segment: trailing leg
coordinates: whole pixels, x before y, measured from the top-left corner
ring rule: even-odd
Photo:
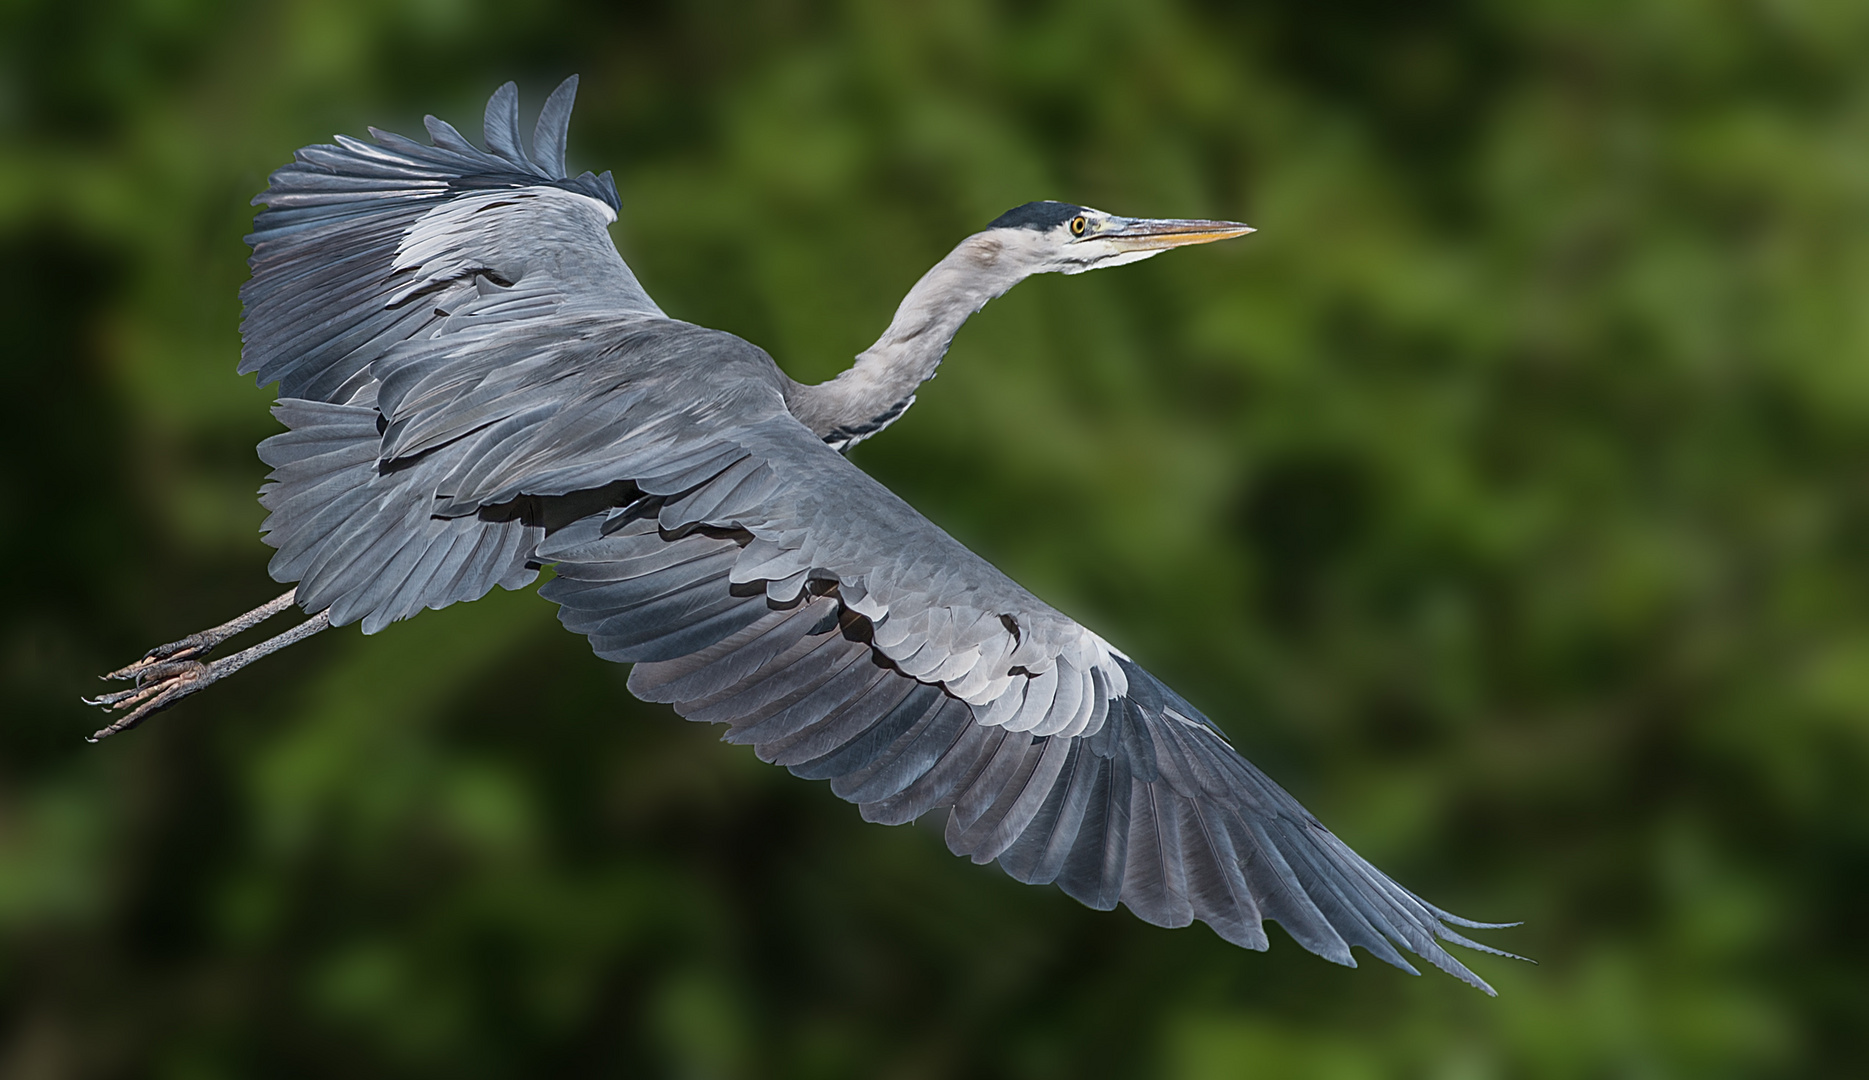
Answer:
[[[104,678],[135,681],[134,687],[83,701],[109,711],[130,711],[88,737],[92,743],[137,725],[149,716],[198,691],[258,659],[325,630],[331,625],[328,611],[322,611],[296,627],[235,654],[211,662],[195,659],[232,635],[256,625],[290,605],[294,593],[289,593],[224,625],[152,650],[145,658]]]
[[[227,640],[273,617],[293,605],[297,587],[270,601],[221,625],[151,649],[138,661],[102,676],[106,680],[135,680],[145,671],[153,666],[169,661],[198,658]]]

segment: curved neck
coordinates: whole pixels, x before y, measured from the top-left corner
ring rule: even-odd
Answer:
[[[1023,260],[1009,257],[1002,239],[984,232],[967,238],[931,269],[907,293],[888,328],[875,343],[858,356],[853,366],[826,382],[814,385],[792,384],[786,397],[789,410],[805,425],[841,452],[883,429],[901,415],[913,401],[916,389],[935,373],[952,340],[967,318],[1029,274]]]

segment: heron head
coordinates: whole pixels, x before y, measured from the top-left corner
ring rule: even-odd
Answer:
[[[1056,272],[1069,274],[1140,261],[1173,247],[1207,243],[1251,233],[1256,230],[1239,223],[1213,220],[1125,218],[1083,206],[1053,201],[1037,201],[1012,209],[990,223],[986,231],[1001,241],[1005,255],[1027,262],[1026,273]]]

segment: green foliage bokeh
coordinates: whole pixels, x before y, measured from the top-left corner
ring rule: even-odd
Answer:
[[[1869,943],[1859,925],[1869,849],[1869,7],[1812,0],[1332,3],[660,3],[302,0],[17,1],[0,7],[0,465],[6,476],[0,674],[0,1072],[15,1076],[671,1076],[1672,1077],[1845,1074],[1868,1055]],[[1027,282],[974,318],[914,410],[855,458],[951,532],[1174,683],[1352,845],[1430,900],[1469,916],[1527,921],[1485,939],[1541,961],[1470,960],[1501,992],[1489,1000],[1442,976],[1331,967],[1275,932],[1267,955],[1083,907],[946,855],[937,829],[866,827],[851,806],[625,694],[623,670],[597,661],[532,592],[497,594],[364,637],[349,627],[272,658],[125,737],[85,747],[93,675],[273,596],[254,498],[270,395],[233,373],[249,199],[295,147],[373,125],[414,134],[430,110],[474,132],[486,93],[511,77],[532,109],[570,71],[584,77],[570,148],[574,168],[614,169],[626,205],[614,236],[650,291],[676,316],[741,333],[807,380],[847,365],[923,268],[1007,206],[1050,196],[1133,215],[1234,217],[1260,234],[1114,271]]]

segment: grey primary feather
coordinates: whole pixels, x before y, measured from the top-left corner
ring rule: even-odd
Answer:
[[[726,737],[857,804],[866,819],[897,824],[945,808],[950,849],[1103,909],[1121,903],[1159,926],[1205,921],[1230,942],[1263,950],[1267,918],[1319,955],[1351,965],[1353,945],[1411,972],[1402,949],[1486,990],[1440,943],[1471,944],[1448,926],[1480,926],[1431,907],[1363,861],[1238,753],[1210,721],[1128,658],[982,561],[828,446],[848,443],[857,416],[800,422],[794,407],[831,410],[837,398],[805,394],[760,350],[730,335],[667,319],[644,293],[603,232],[619,203],[607,177],[565,178],[564,145],[575,82],[567,79],[541,110],[529,156],[520,143],[517,92],[509,83],[487,104],[484,151],[431,117],[432,147],[387,134],[307,149],[274,176],[255,226],[242,370],[280,381],[282,433],[260,447],[273,473],[263,496],[276,578],[299,582],[299,602],[372,632],[394,619],[528,581],[542,563],[557,567],[542,593],[603,658],[631,663],[630,690],[694,720],[727,724]],[[903,393],[887,376],[891,357],[916,348],[924,378],[947,345],[909,332],[925,324],[950,337],[959,320],[941,304],[940,284],[966,272],[966,258],[930,275],[843,395],[868,410]],[[961,294],[974,308],[1018,279],[1005,268]]]
[[[517,86],[510,82],[501,86],[490,98],[485,111],[484,126],[485,140],[490,151],[522,171],[535,171],[543,175],[544,170],[531,162],[521,148],[519,138],[519,119]]]
[[[593,309],[614,316],[661,313],[609,243],[603,228],[621,206],[609,177],[565,175],[562,143],[576,81],[568,79],[552,97],[540,123],[547,136],[538,161],[524,154],[517,139],[517,89],[508,83],[488,105],[487,151],[479,150],[447,125],[429,117],[435,147],[376,131],[376,145],[340,136],[335,144],[306,147],[270,178],[270,186],[253,201],[264,206],[249,237],[252,277],[240,292],[245,308],[241,373],[256,373],[261,384],[278,380],[280,397],[345,402],[369,379],[368,367],[397,345],[429,333],[481,278],[551,296],[553,310]],[[477,211],[469,229],[448,213],[465,203]],[[406,258],[411,246],[424,248],[421,259]]]
[[[566,154],[568,130],[578,79],[574,74],[564,80],[551,94],[543,106],[536,123],[533,138],[534,158],[548,176],[566,176]]]

